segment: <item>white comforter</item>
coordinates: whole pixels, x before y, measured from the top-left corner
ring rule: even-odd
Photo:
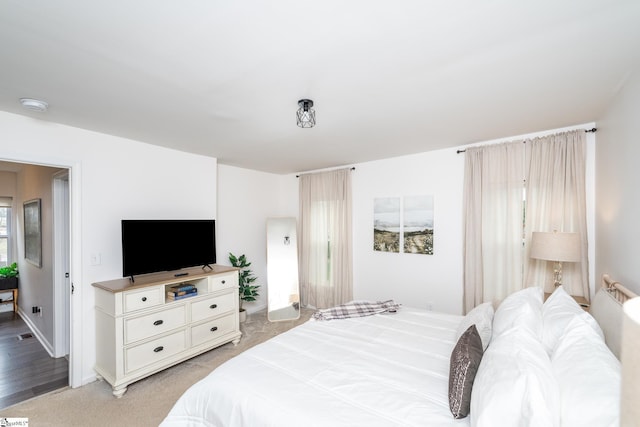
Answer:
[[[449,357],[454,346],[455,331],[462,317],[412,309],[404,307],[396,313],[322,322],[310,321],[249,350],[223,364],[202,380],[191,387],[177,402],[161,426],[210,426],[247,427],[270,426],[438,426],[469,425],[468,419],[454,420],[450,412],[448,401]]]

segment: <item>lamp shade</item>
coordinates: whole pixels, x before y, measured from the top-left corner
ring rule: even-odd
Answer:
[[[640,297],[636,297],[624,303],[623,308],[624,314],[622,332],[621,364],[622,370],[621,409],[621,426],[635,426],[640,424],[640,405],[638,405],[638,396],[640,393]]]
[[[551,261],[568,262],[577,262],[581,260],[580,238],[578,233],[544,232],[532,232],[532,243],[530,253],[531,258]]]

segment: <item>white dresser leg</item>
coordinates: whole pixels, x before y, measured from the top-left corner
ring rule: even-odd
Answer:
[[[127,388],[125,385],[124,387],[116,388],[114,386],[113,390],[113,394],[116,398],[120,398],[124,395],[127,390]]]

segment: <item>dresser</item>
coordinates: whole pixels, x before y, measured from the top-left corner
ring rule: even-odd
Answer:
[[[99,379],[104,379],[112,386],[114,396],[121,397],[130,384],[176,364],[229,342],[237,345],[241,336],[239,323],[238,268],[214,265],[212,269],[194,268],[136,277],[134,282],[127,278],[94,283],[95,291],[96,338],[96,370]],[[181,299],[170,299],[171,289],[178,286],[196,288],[197,292]]]

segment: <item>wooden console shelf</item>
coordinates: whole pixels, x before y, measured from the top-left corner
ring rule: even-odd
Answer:
[[[114,396],[121,397],[126,391],[129,384],[214,348],[230,342],[237,346],[241,336],[239,324],[238,268],[214,265],[212,270],[197,268],[135,277],[135,283],[126,278],[94,283],[96,307],[96,369],[99,379],[104,379],[112,386]],[[172,300],[168,296],[169,288],[183,284],[190,284],[197,288],[197,294],[183,299]]]

